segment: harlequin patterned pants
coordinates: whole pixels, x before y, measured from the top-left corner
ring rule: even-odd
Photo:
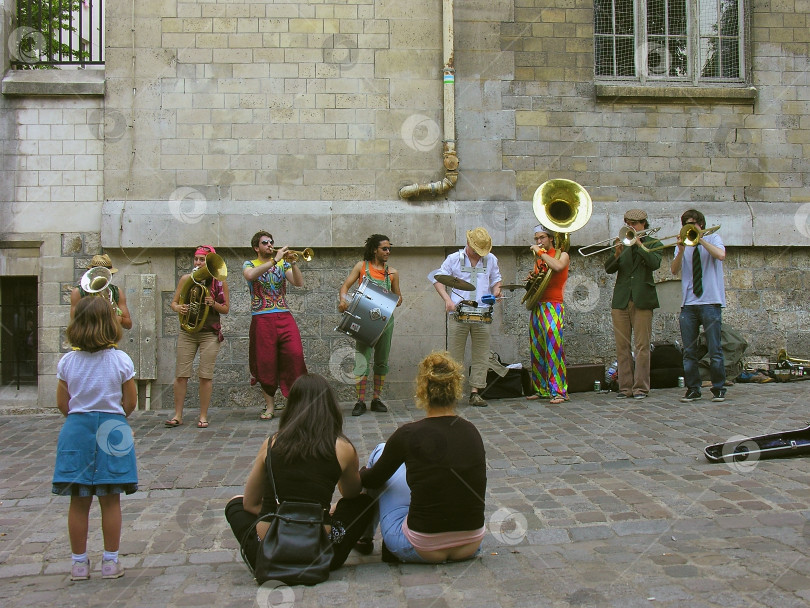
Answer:
[[[542,397],[551,397],[556,396],[567,397],[568,393],[565,358],[563,346],[564,303],[541,302],[531,311],[530,326],[531,348],[531,378],[533,390]]]

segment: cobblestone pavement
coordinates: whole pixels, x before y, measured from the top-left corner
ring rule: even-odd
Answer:
[[[731,386],[726,403],[678,403],[682,389],[655,390],[647,400],[617,400],[614,394],[580,393],[562,406],[519,400],[492,401],[489,408],[462,407],[459,412],[477,425],[484,438],[488,457],[487,534],[481,559],[448,565],[391,565],[380,562],[378,540],[370,557],[353,554],[346,565],[317,587],[256,587],[242,564],[223,515],[223,505],[242,485],[261,441],[278,423],[260,421],[256,410],[211,410],[211,428],[200,431],[193,425],[195,410],[187,411],[186,424],[176,429],[163,428],[167,411],[134,413],[132,417],[142,490],[122,500],[124,523],[121,553],[127,574],[119,580],[102,580],[99,573],[101,545],[99,510],[95,502],[91,514],[89,550],[95,571],[90,581],[70,582],[66,519],[68,499],[49,493],[55,445],[62,420],[58,414],[0,415],[0,605],[9,608],[40,606],[224,606],[297,607],[342,605],[448,607],[686,606],[690,607],[805,606],[810,602],[810,457],[724,464],[708,463],[701,454],[704,446],[733,438],[801,428],[808,425],[807,383]],[[363,457],[400,424],[422,416],[410,401],[392,401],[389,413],[349,417],[350,404],[344,404],[346,431]]]

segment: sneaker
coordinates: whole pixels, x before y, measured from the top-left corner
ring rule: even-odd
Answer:
[[[352,411],[351,416],[360,416],[364,414],[367,410],[366,405],[364,401],[357,401]]]
[[[648,394],[644,393],[638,393],[640,394],[636,394],[632,397],[635,399],[643,399],[648,397]]]
[[[713,395],[712,402],[722,402],[725,400],[726,388],[722,388],[720,389],[712,389],[711,391]]]
[[[630,396],[624,393],[620,392],[616,395],[616,398],[621,399],[625,399],[630,397]]]
[[[73,561],[71,571],[70,581],[88,580],[90,577],[90,562],[89,561]]]
[[[119,562],[112,560],[102,560],[102,579],[116,579],[122,577],[124,574],[124,569]]]
[[[469,403],[471,406],[480,407],[487,407],[488,403],[481,397],[479,393],[475,392],[470,394]]]
[[[682,402],[690,402],[702,399],[700,391],[693,389],[688,389],[684,397],[679,400]]]
[[[370,407],[371,411],[376,412],[387,412],[388,410],[387,406],[378,398],[374,398],[371,402]]]

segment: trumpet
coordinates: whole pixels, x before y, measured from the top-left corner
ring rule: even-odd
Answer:
[[[639,246],[648,251],[656,251],[678,245],[678,238],[682,244],[689,247],[697,246],[701,238],[718,231],[722,226],[718,225],[702,230],[693,224],[690,223],[683,226],[677,235],[672,235],[659,239],[661,245],[647,249],[641,242]],[[663,242],[672,239],[677,239],[671,243],[665,243]]]
[[[310,262],[314,257],[314,252],[312,248],[308,247],[300,251],[289,249],[287,251],[285,257],[289,261],[301,261]]]
[[[640,240],[644,237],[653,235],[659,231],[661,227],[650,228],[640,231],[636,231],[628,226],[623,226],[619,231],[617,238],[613,239],[610,238],[588,245],[579,248],[578,251],[583,257],[588,257],[611,249],[618,244],[628,247],[638,244],[642,246]],[[595,247],[600,247],[593,251],[586,251]]]

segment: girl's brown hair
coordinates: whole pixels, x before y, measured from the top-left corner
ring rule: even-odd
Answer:
[[[88,352],[95,352],[109,347],[119,342],[122,336],[122,329],[111,303],[105,298],[97,296],[88,296],[80,299],[76,306],[73,319],[67,327],[66,335],[72,346]]]
[[[452,358],[447,351],[437,351],[430,354],[421,361],[418,367],[415,398],[417,407],[428,410],[433,407],[443,407],[454,406],[462,395],[463,374],[461,365]]]

